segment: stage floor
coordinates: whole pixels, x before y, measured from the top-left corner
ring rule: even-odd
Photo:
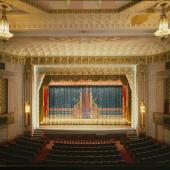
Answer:
[[[82,133],[91,134],[104,134],[117,133],[115,134],[122,133],[126,133],[127,131],[134,130],[131,126],[123,125],[42,125],[38,128],[44,131],[44,133],[50,133],[55,134],[53,133],[60,134],[78,134]]]

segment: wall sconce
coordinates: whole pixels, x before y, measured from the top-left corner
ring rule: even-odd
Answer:
[[[27,101],[25,104],[25,113],[30,113],[31,109],[30,105]]]
[[[144,115],[146,112],[146,105],[145,107],[143,100],[140,105],[140,109],[141,117],[141,124],[143,128],[144,126]]]
[[[143,101],[142,101],[140,105],[140,113],[145,113],[146,112],[146,108]]]
[[[26,117],[25,122],[26,127],[30,125],[30,117],[31,107],[28,101],[27,103],[26,101],[25,106],[25,119]]]

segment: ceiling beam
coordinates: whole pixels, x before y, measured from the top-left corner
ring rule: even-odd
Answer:
[[[118,9],[118,12],[122,12],[130,9],[136,5],[140,3],[141,3],[142,0],[138,0],[140,1],[132,1],[124,5]]]
[[[148,1],[140,0],[138,1],[133,1],[120,8],[119,7],[119,12],[121,12],[121,14],[126,13],[132,14],[135,13],[141,12],[146,9],[152,7],[154,4],[155,6],[156,1]]]
[[[67,7],[69,7],[71,2],[71,0],[65,0]]]
[[[49,17],[49,16],[48,12],[45,11],[36,7],[25,2],[23,1],[25,0],[0,0],[3,2],[12,6],[16,8],[24,11],[31,15],[36,16],[45,17]]]
[[[95,36],[102,37],[106,37],[104,36],[113,37],[125,37],[154,37],[153,31],[154,33],[155,29],[122,29],[118,28],[120,29],[102,30],[93,30],[89,31],[75,30],[64,30],[60,31],[48,30],[29,30],[31,31],[25,30],[16,31],[18,30],[12,30],[16,37],[73,37],[71,36],[82,37],[86,36],[93,37],[97,37]]]
[[[102,5],[102,0],[98,0],[98,3],[101,8]]]

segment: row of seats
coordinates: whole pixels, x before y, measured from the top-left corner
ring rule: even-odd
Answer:
[[[136,160],[138,163],[145,164],[166,164],[169,160],[170,162],[170,147],[167,145],[161,143],[157,141],[150,137],[144,136],[146,137],[139,138],[135,140],[129,140],[125,142],[125,145],[127,149],[131,152],[133,156]]]
[[[69,166],[107,166],[122,165],[126,164],[118,150],[116,145],[114,142],[106,144],[106,143],[99,144],[99,143],[90,143],[84,144],[76,143],[78,144],[58,143],[54,143],[52,147],[49,151],[44,160],[40,162],[46,165]],[[33,164],[35,159],[40,151],[45,147],[46,142],[42,139],[34,139],[27,135],[22,135],[13,141],[7,144],[0,145],[0,164]],[[130,139],[124,140],[123,144],[126,148],[130,152],[137,163],[142,164],[170,164],[170,147],[157,141],[150,137],[144,136],[136,139]]]
[[[122,157],[118,151],[116,146],[113,142],[113,144],[89,144],[85,145],[77,144],[69,144],[71,145],[65,144],[59,144],[55,143],[52,147],[52,150],[49,150],[49,151],[43,163],[48,164],[55,164],[59,166],[85,166],[89,165],[93,166],[98,165],[104,166],[107,165],[109,166],[123,163]]]
[[[113,155],[63,155],[51,154],[49,153],[46,158],[54,160],[68,160],[66,161],[72,160],[77,161],[75,160],[86,161],[92,161],[99,160],[97,161],[101,160],[100,161],[106,160],[110,161],[113,160],[117,161],[115,160],[119,160],[121,159],[121,155],[117,154]]]
[[[6,144],[0,145],[0,160],[1,164],[29,164],[33,163],[34,160],[37,154],[42,148],[44,145],[45,144],[41,141],[32,140],[31,138],[26,138],[22,136],[19,137],[10,143]]]
[[[91,156],[98,155],[112,155],[112,154],[114,155],[120,153],[116,150],[109,150],[99,151],[101,150],[97,151],[96,150],[94,151],[89,151],[85,150],[81,151],[82,150],[78,151],[69,151],[65,150],[67,151],[59,150],[50,150],[49,153],[64,155],[93,155]]]
[[[89,167],[93,166],[95,167],[98,166],[96,167],[100,166],[98,167],[104,166],[104,167],[108,166],[112,166],[119,165],[119,166],[124,164],[125,166],[126,162],[122,160],[114,161],[115,160],[107,161],[62,161],[54,160],[46,159],[45,161],[44,159],[44,164],[50,165],[54,165],[68,167],[66,166],[76,167],[80,167],[84,166],[86,167],[91,166]]]
[[[113,134],[102,135],[90,134],[82,134],[84,135],[78,134],[75,135],[73,134],[69,135],[56,135],[55,137],[56,141],[57,139],[61,139],[65,140],[63,139],[69,140],[73,140],[71,139],[77,140],[75,139],[82,140],[95,140],[93,139],[97,140],[108,139],[106,140],[111,139],[113,139]]]
[[[94,147],[101,146],[99,147],[107,146],[111,146],[115,145],[114,141],[113,143],[106,144],[104,143],[98,144],[100,143],[95,144],[97,143],[93,143],[81,144],[76,144],[78,143],[72,144],[59,143],[55,143],[55,145],[59,146],[63,146],[76,147],[83,147],[83,146],[88,147],[92,147],[96,146]]]
[[[59,135],[55,136],[55,139],[56,143],[72,144],[91,144],[89,143],[98,144],[96,143],[100,144],[104,144],[113,143],[113,136],[112,134],[104,135],[89,134],[85,135],[81,135],[79,134],[75,135],[71,134],[73,135]]]
[[[98,151],[111,150],[115,150],[118,148],[114,145],[112,146],[108,145],[110,146],[86,146],[88,147],[82,146],[83,147],[79,146],[69,146],[71,147],[67,146],[59,146],[55,145],[51,147],[53,148],[51,149],[56,150],[71,151],[77,151],[75,150],[80,151]]]
[[[108,139],[102,140],[98,140],[100,139],[96,140],[95,139],[93,140],[69,140],[65,139],[67,140],[56,140],[56,143],[73,144],[106,144],[113,143],[113,139],[110,139],[106,140]]]

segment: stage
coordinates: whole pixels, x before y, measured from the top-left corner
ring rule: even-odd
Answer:
[[[44,134],[94,134],[98,135],[115,134],[125,134],[129,131],[134,130],[131,126],[123,125],[40,125],[39,130],[43,131]]]

